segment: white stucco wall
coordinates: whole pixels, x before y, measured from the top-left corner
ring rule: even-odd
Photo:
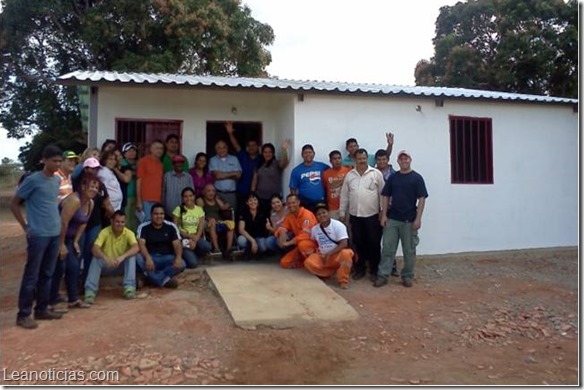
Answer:
[[[302,144],[314,144],[317,160],[328,162],[328,153],[335,148],[345,154],[344,145],[347,138],[354,137],[371,153],[386,147],[385,132],[395,132],[394,154],[390,159],[396,168],[395,154],[401,149],[408,149],[413,155],[413,168],[424,176],[429,194],[420,234],[419,254],[430,254],[578,245],[578,115],[568,106],[499,102],[459,101],[445,100],[443,107],[436,107],[433,99],[335,95],[306,93],[302,102],[295,93],[224,91],[199,91],[164,88],[100,87],[98,99],[98,146],[107,138],[114,138],[115,118],[168,119],[183,120],[183,152],[191,162],[197,152],[205,150],[206,121],[255,121],[263,123],[264,142],[273,142],[278,148],[284,138],[292,138],[291,163],[284,175],[284,194],[288,193],[289,172],[299,161]],[[454,185],[450,183],[449,115],[493,118],[494,185]],[[233,106],[238,108],[237,116],[230,113]],[[415,110],[416,104],[422,107],[421,113]]]
[[[424,176],[429,194],[420,233],[421,241],[417,252],[421,254],[433,254],[578,245],[578,117],[569,106],[560,106],[498,102],[446,101],[443,107],[436,107],[433,99],[411,99],[391,97],[361,97],[306,95],[304,102],[296,103],[296,146],[309,142],[315,145],[317,159],[327,162],[327,153],[336,147],[344,152],[344,141],[350,137],[356,137],[361,146],[373,153],[378,149],[386,147],[384,132],[391,131],[395,134],[394,152],[390,162],[398,169],[395,154],[402,149],[408,149],[413,155],[412,167]],[[449,115],[492,118],[493,136],[494,185],[472,185],[450,184]],[[415,110],[416,104],[422,107],[421,113]]]
[[[251,93],[215,91],[194,91],[187,89],[120,87],[100,87],[98,94],[98,124],[97,147],[108,138],[115,138],[115,118],[170,120],[183,120],[182,151],[192,165],[196,153],[206,150],[206,121],[248,121],[261,122],[263,129],[263,142],[273,142],[277,147],[281,144],[284,134],[293,139],[293,124],[287,125],[286,121],[292,121],[293,102],[294,96],[287,94],[272,94],[259,92]],[[232,107],[237,107],[237,114],[232,114]],[[276,131],[282,128],[282,133]]]

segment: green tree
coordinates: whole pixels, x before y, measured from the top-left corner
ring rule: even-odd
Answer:
[[[36,134],[32,142],[21,148],[20,158],[28,169],[32,169],[39,158],[40,152],[47,143],[55,142],[65,149],[78,150],[83,139],[76,88],[56,85],[54,81],[60,75],[76,70],[104,70],[138,72],[249,76],[267,76],[265,68],[272,61],[267,47],[273,43],[274,35],[271,27],[254,19],[249,8],[237,0],[30,0],[1,0],[2,4],[0,48],[3,60],[2,65],[0,100],[0,122],[7,129],[9,137],[20,138],[28,134]]]
[[[435,51],[433,59],[419,61],[415,69],[416,85],[459,87],[544,95],[572,97],[578,97],[578,6],[576,0],[480,0],[469,0],[468,2],[442,7],[436,22],[436,35],[433,40]]]

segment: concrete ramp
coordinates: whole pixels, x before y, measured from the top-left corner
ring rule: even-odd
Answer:
[[[283,269],[277,264],[240,263],[206,268],[206,271],[226,305],[236,325],[245,329],[254,329],[259,325],[277,328],[285,328],[323,321],[341,321],[354,320],[358,318],[357,312],[340,296],[318,278],[304,270],[289,270]]]

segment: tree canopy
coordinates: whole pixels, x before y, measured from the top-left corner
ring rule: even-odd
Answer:
[[[561,0],[469,0],[468,2],[442,7],[436,22],[436,35],[433,41],[435,50],[434,57],[429,60],[420,60],[415,69],[416,85],[470,88],[552,96],[578,97],[578,6],[576,0],[565,1]]]
[[[56,85],[55,80],[58,76],[75,70],[106,70],[115,71],[246,76],[266,76],[266,67],[272,61],[267,47],[273,43],[274,35],[271,27],[254,19],[249,8],[235,0],[4,0],[0,17],[1,30],[0,47],[2,55],[2,89],[0,93],[0,121],[7,130],[10,137],[18,138],[35,133],[32,143],[21,150],[20,158],[28,169],[34,167],[43,146],[54,141],[62,147],[76,149],[84,142],[76,88]]]

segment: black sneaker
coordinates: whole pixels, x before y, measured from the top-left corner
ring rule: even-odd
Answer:
[[[27,329],[35,329],[38,327],[38,323],[29,316],[21,318],[17,318],[16,323],[17,326]]]
[[[380,287],[386,285],[388,282],[387,278],[380,276],[375,280],[375,281],[373,285],[375,287]]]
[[[352,276],[353,280],[359,280],[366,276],[366,272],[364,271],[355,271]]]
[[[396,269],[398,268],[393,268],[391,272],[391,276],[398,277],[400,276],[400,274],[398,270]]]
[[[413,283],[411,279],[410,278],[406,278],[404,279],[403,279],[402,283],[404,287],[412,287],[413,285]]]
[[[374,273],[370,274],[370,280],[371,282],[375,282],[376,281],[378,277],[377,274],[372,274]]]
[[[177,288],[179,284],[177,280],[175,278],[171,278],[168,282],[164,284],[164,287],[169,288],[177,289],[175,288]]]
[[[46,311],[34,314],[34,319],[37,320],[50,320],[61,319],[63,315],[64,314],[53,312],[55,311],[46,310]]]

